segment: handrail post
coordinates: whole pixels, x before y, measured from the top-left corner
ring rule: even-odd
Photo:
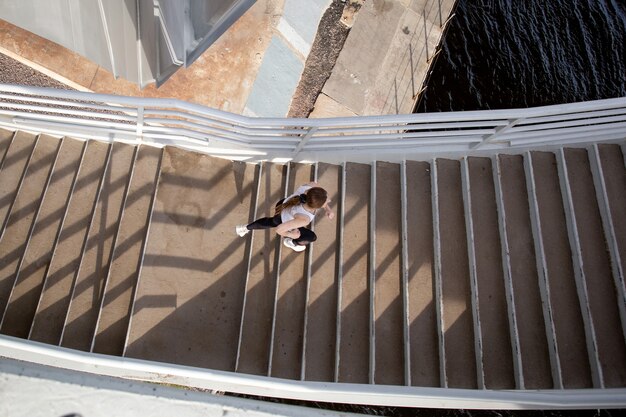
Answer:
[[[292,158],[294,158],[302,149],[309,141],[313,135],[317,132],[318,128],[317,126],[311,126],[310,128],[309,126],[307,133],[304,135],[299,143],[292,153]]]
[[[143,136],[144,114],[144,107],[140,105],[137,109],[137,123],[136,132],[137,140],[142,142]]]
[[[494,128],[494,133],[493,133],[483,138],[483,140],[470,148],[475,150],[486,144],[490,143],[495,140],[501,135],[505,132],[509,130],[519,123],[521,121],[525,119],[519,118],[517,119],[508,119],[509,123],[507,125]]]

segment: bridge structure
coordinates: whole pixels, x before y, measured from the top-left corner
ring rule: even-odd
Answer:
[[[626,251],[626,98],[527,109],[318,119],[249,118],[175,100],[132,98],[2,84],[0,100],[0,357],[89,373],[264,396],[317,401],[398,406],[489,409],[614,408],[626,406],[626,289],[624,278]],[[271,232],[257,231],[240,239],[233,227],[270,213],[273,204],[300,184],[313,180],[327,189],[337,214],[336,220],[317,218],[311,226],[320,238],[303,253],[292,252]]]

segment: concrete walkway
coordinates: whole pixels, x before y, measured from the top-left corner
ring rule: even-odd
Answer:
[[[115,79],[110,72],[67,49],[0,20],[0,52],[33,67],[74,88],[96,92],[136,96],[176,98],[239,114],[274,117],[286,117],[317,33],[320,19],[331,2],[340,0],[259,0],[189,68],[182,68],[158,89],[152,85],[141,90],[135,85],[123,79]],[[335,66],[318,99],[311,117],[410,113],[425,78],[434,53],[443,33],[442,27],[454,6],[455,0],[347,0],[343,22],[353,21],[353,26]]]

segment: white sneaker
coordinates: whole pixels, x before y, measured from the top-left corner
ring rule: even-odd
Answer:
[[[297,252],[301,252],[305,250],[306,246],[301,245],[297,245],[294,243],[292,238],[285,238],[283,241],[284,246],[288,247]]]
[[[237,234],[241,237],[245,236],[250,230],[248,229],[246,225],[237,225],[235,229]]]

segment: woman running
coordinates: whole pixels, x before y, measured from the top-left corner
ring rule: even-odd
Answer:
[[[317,238],[314,232],[305,227],[314,219],[317,209],[323,208],[327,217],[333,220],[334,214],[329,205],[330,201],[325,190],[316,183],[312,182],[301,186],[291,195],[276,203],[274,216],[261,218],[247,225],[236,226],[236,233],[243,238],[250,230],[276,228],[276,233],[284,237],[283,244],[297,252],[305,250],[307,245],[314,242]]]

